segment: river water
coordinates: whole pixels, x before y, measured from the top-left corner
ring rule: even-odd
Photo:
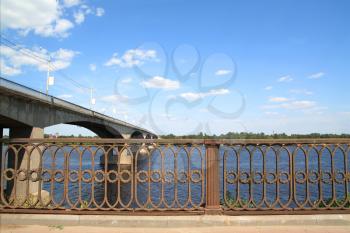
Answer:
[[[285,204],[291,198],[301,203],[308,197],[313,202],[318,200],[321,192],[324,200],[329,199],[334,195],[339,200],[344,199],[346,192],[350,192],[346,187],[342,174],[346,172],[345,163],[349,169],[349,151],[345,152],[332,146],[330,147],[331,151],[325,150],[320,153],[321,147],[316,148],[306,153],[291,146],[286,148],[294,155],[289,157],[287,150],[283,149],[277,155],[271,149],[267,150],[265,155],[258,150],[251,152],[251,157],[246,147],[240,153],[239,162],[233,148],[221,146],[219,152],[221,200],[225,191],[222,187],[226,186],[226,194],[228,199],[234,199],[240,198],[247,201],[250,197],[257,203],[265,196],[266,201],[272,203],[278,198]],[[138,182],[132,191],[131,182],[124,183],[103,181],[90,183],[82,181],[68,182],[68,194],[66,198],[72,203],[76,203],[80,197],[84,201],[89,202],[94,199],[98,205],[102,205],[105,197],[113,206],[119,197],[121,202],[126,205],[131,201],[130,206],[135,207],[146,203],[149,198],[155,205],[159,203],[161,208],[165,205],[160,203],[162,195],[166,204],[171,205],[175,198],[179,201],[174,207],[191,207],[202,204],[205,200],[205,176],[201,176],[197,173],[192,174],[193,179],[201,182],[186,181],[186,174],[191,174],[191,171],[198,171],[205,175],[205,151],[203,147],[194,148],[188,147],[187,151],[183,148],[174,146],[173,149],[178,152],[175,160],[173,151],[162,146],[163,161],[159,150],[154,151],[151,155],[140,155],[137,159],[137,171],[164,171],[167,182],[157,182],[160,173],[153,174],[154,182]],[[223,176],[224,172],[224,159],[226,155],[225,167],[230,179],[234,179],[237,172],[262,172],[265,166],[265,171],[271,173],[293,173],[290,169],[292,162],[296,171],[334,172],[340,184],[328,180],[327,173],[321,176],[327,182],[321,182],[321,187],[317,180],[317,174],[313,174],[310,179],[318,182],[309,182],[307,186],[305,182],[300,184],[296,183],[295,188],[290,187],[290,181],[283,184],[277,182],[256,184],[232,183],[224,182]],[[77,150],[71,151],[70,147],[57,151],[55,158],[48,152],[43,155],[43,168],[47,170],[68,168],[69,171],[79,171],[81,161],[81,171],[88,170],[105,172],[118,170],[116,165],[106,166],[100,163],[101,151],[97,151],[93,162],[92,153],[86,150],[80,157]],[[44,182],[43,188],[53,193],[53,197],[56,202],[63,200],[64,182]],[[174,182],[174,171],[178,172],[179,182]],[[66,158],[66,165],[63,151],[70,151],[70,156]],[[89,181],[90,175],[86,172],[83,177]],[[303,174],[299,172],[297,179],[303,180]],[[257,174],[254,178],[258,182],[262,179]],[[132,194],[137,197],[138,203],[132,200]],[[141,173],[140,178],[147,180],[147,176]],[[190,196],[193,203],[186,203]],[[128,179],[128,174],[123,174],[124,179]],[[71,174],[71,178],[77,178],[76,174]],[[115,179],[115,175],[111,173],[110,178]],[[103,179],[102,173],[97,178]],[[130,166],[122,169],[130,170]],[[322,155],[318,158],[317,151]],[[273,180],[273,174],[268,179]],[[289,178],[285,174],[284,179]],[[346,144],[343,149],[347,150]],[[202,183],[200,178],[204,179]]]

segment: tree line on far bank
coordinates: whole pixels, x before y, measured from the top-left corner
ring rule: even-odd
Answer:
[[[224,134],[216,135],[217,134],[209,135],[202,132],[197,134],[181,135],[168,134],[164,135],[159,135],[159,138],[166,139],[293,139],[304,138],[302,139],[309,138],[350,138],[350,134],[322,134],[318,133],[302,134],[292,134],[288,135],[285,133],[281,133],[267,134],[263,133],[241,132],[229,132]],[[79,134],[78,136],[72,135],[59,135],[58,138],[100,138],[97,136],[86,136]],[[43,136],[46,138],[54,137],[52,135],[46,134]]]
[[[350,138],[350,134],[322,134],[318,133],[302,134],[292,134],[288,135],[285,133],[281,133],[267,134],[263,133],[241,132],[229,132],[225,134],[215,135],[216,134],[210,135],[201,132],[197,134],[184,135],[180,136],[178,136],[173,134],[161,135],[158,137],[165,139],[204,139],[202,138],[209,139],[293,139],[304,138],[302,139],[309,138]]]

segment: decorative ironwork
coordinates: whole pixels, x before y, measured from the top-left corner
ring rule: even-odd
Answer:
[[[202,210],[205,196],[205,159],[204,148],[200,145],[149,143],[104,143],[48,142],[43,141],[38,143],[32,142],[7,144],[6,152],[2,156],[2,161],[7,161],[1,165],[1,198],[0,209],[12,208],[49,209],[90,210],[112,210],[116,211],[129,210],[137,211],[168,210],[184,210],[189,211]]]
[[[290,213],[294,211],[301,213],[318,211],[337,212],[350,210],[350,159],[350,139],[288,140],[208,140],[114,139],[11,139],[2,141],[4,150],[0,174],[0,212],[48,212],[69,210],[69,213],[121,213],[141,212],[154,213],[166,213],[170,211],[186,213],[206,213],[243,214],[249,211],[276,213]]]
[[[331,210],[350,209],[350,192],[349,185],[350,179],[349,164],[349,143],[335,144],[314,143],[296,144],[289,143],[285,144],[265,143],[267,144],[230,144],[228,143],[222,146],[222,159],[223,157],[222,170],[223,180],[222,184],[223,188],[222,203],[223,209],[227,211],[246,210],[318,210],[326,209]]]

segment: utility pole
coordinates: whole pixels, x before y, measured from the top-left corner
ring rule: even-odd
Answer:
[[[54,85],[54,77],[52,76],[50,76],[50,67],[51,57],[49,57],[48,64],[47,74],[46,87],[46,95],[48,95],[49,86]]]

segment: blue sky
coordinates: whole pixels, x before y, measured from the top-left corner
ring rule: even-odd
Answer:
[[[167,133],[184,134],[202,131],[211,134],[225,133],[229,131],[305,133],[315,132],[326,133],[350,133],[349,81],[350,75],[350,1],[345,1],[164,1],[85,1],[81,0],[51,1],[42,0],[22,1],[1,0],[1,76],[39,90],[45,90],[47,64],[44,60],[51,57],[51,73],[55,78],[55,83],[49,90],[50,94],[132,123],[140,125],[160,134]],[[67,134],[90,133],[86,130],[59,125],[47,128],[46,132]],[[90,88],[92,88],[96,104],[90,105]],[[28,57],[28,53],[37,57]]]

